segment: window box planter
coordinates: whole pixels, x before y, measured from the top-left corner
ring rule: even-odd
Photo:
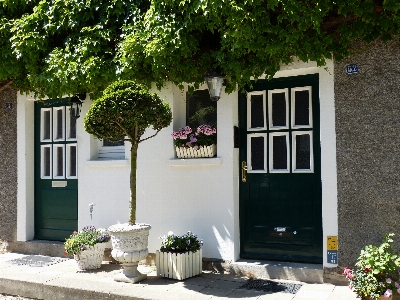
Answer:
[[[216,144],[211,144],[213,145],[201,147],[203,146],[200,146],[196,151],[192,146],[191,148],[177,147],[176,148],[177,157],[180,158],[195,158],[208,157],[212,157],[216,156],[217,148]]]
[[[156,260],[157,274],[163,277],[176,279],[178,280],[182,280],[201,274],[202,270],[202,249],[195,252],[176,253],[156,251]]]

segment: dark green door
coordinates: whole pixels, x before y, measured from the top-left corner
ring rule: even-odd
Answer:
[[[75,230],[77,230],[78,202],[77,152],[76,119],[70,117],[70,113],[69,106],[66,106],[68,99],[53,100],[39,101],[35,102],[35,238],[38,239],[63,241]]]
[[[240,210],[241,258],[322,263],[322,215],[319,122],[318,74],[270,80],[260,80],[254,83],[252,88],[239,95],[240,169]]]

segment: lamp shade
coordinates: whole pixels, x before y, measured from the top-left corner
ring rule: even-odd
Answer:
[[[211,100],[214,101],[218,101],[220,98],[222,87],[224,84],[224,77],[220,76],[217,71],[212,71],[204,77],[207,84]]]
[[[67,103],[70,105],[70,113],[72,118],[76,119],[80,117],[80,109],[82,105],[82,101],[77,97],[79,96],[74,96],[70,98],[70,102]]]

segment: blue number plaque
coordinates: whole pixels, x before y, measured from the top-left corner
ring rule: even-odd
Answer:
[[[328,250],[327,253],[327,263],[336,264],[338,263],[337,256],[337,250]]]
[[[359,70],[358,64],[350,64],[346,66],[346,73],[349,74],[357,74]]]

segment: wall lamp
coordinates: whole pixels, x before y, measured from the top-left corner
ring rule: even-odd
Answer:
[[[220,98],[222,88],[225,84],[224,85],[225,78],[221,76],[219,72],[214,69],[213,70],[204,76],[205,80],[207,84],[211,100],[214,101],[218,101]]]
[[[86,99],[86,93],[82,93],[78,94],[74,95],[76,96],[70,97],[70,102],[68,102],[68,105],[70,105],[70,112],[71,118],[76,119],[78,119],[80,116],[81,109],[83,101],[84,100]]]

